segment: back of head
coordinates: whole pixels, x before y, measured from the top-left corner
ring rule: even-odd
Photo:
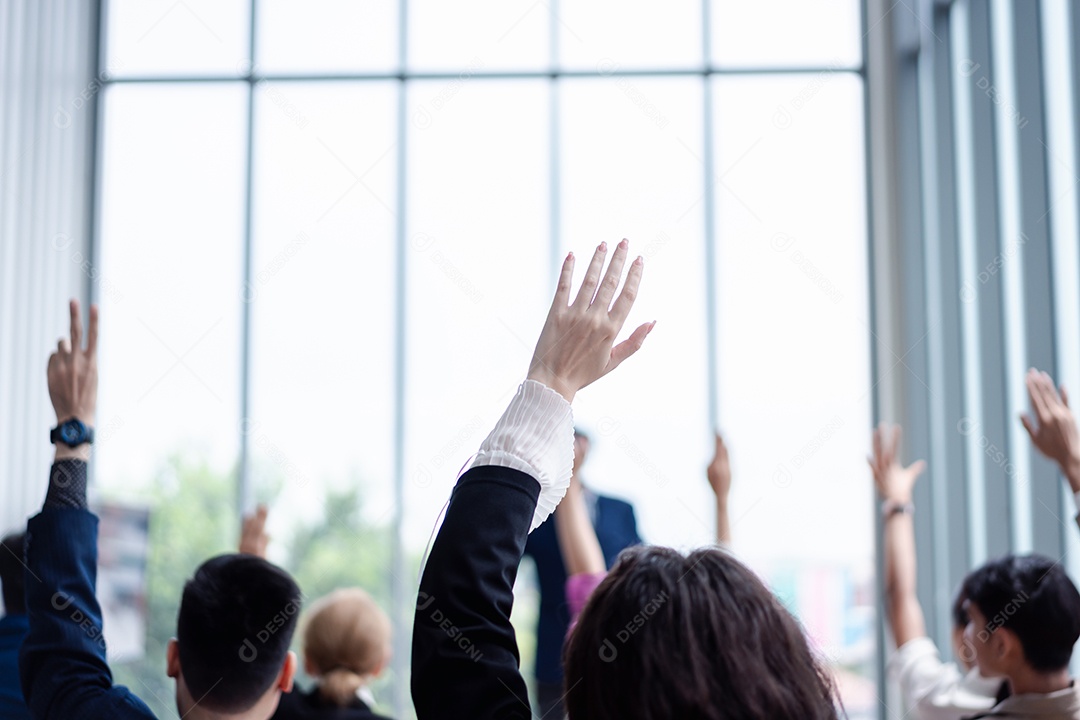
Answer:
[[[25,534],[20,532],[7,535],[0,542],[3,546],[0,550],[0,584],[2,588],[3,601],[6,614],[22,614],[26,613],[25,602],[25,567],[24,562]]]
[[[969,575],[964,584],[963,592],[985,617],[988,626],[980,630],[990,633],[1000,627],[1010,629],[1018,638],[1028,664],[1037,672],[1052,672],[1068,667],[1074,645],[1080,637],[1080,594],[1059,563],[1040,555],[1015,556],[1011,555],[987,563]]]
[[[687,556],[669,548],[642,547],[625,550],[584,609],[564,651],[567,678],[581,678],[565,698],[570,720],[695,718],[705,720],[756,718],[813,720],[836,718],[835,688],[828,674],[815,658],[798,623],[751,571],[719,548],[700,549]]]
[[[301,605],[301,591],[287,572],[260,558],[245,554],[227,554],[212,558],[201,565],[185,586],[179,611],[177,633],[180,664],[188,691],[207,709],[223,713],[237,713],[248,709],[266,693],[281,672],[295,628]]]
[[[335,705],[345,707],[356,698],[356,693],[369,676],[377,674],[383,668],[390,654],[391,625],[387,616],[366,592],[358,588],[338,589],[315,602],[310,609],[304,632],[304,655],[310,671],[320,678],[319,693]]]

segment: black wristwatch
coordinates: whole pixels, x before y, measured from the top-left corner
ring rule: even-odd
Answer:
[[[77,447],[85,443],[92,444],[94,439],[94,430],[77,418],[67,420],[51,430],[50,435],[50,440],[52,444],[62,443],[72,448]]]

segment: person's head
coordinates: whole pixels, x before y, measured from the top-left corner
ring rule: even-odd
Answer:
[[[588,435],[579,429],[574,429],[574,457],[573,472],[576,474],[584,464],[590,447],[590,439]]]
[[[184,587],[178,615],[176,639],[169,642],[167,658],[168,675],[176,679],[176,703],[183,717],[270,717],[276,708],[281,692],[290,691],[296,667],[296,657],[289,649],[301,606],[301,591],[288,573],[261,558],[245,554],[224,554],[203,563]]]
[[[2,591],[5,614],[25,614],[25,585],[24,580],[25,566],[24,562],[25,534],[21,532],[10,534],[4,537],[0,543],[0,584]]]
[[[951,637],[954,654],[965,671],[970,671],[974,666],[974,652],[972,647],[966,643],[964,639],[965,631],[970,621],[966,607],[967,597],[962,586],[954,598],[951,610],[952,622]]]
[[[821,719],[837,718],[835,685],[812,652],[799,624],[755,575],[723,550],[708,547],[685,555],[666,547],[637,547],[626,550],[590,598],[563,650],[568,691],[565,702],[570,720],[695,717],[709,720],[738,717]]]
[[[1025,672],[1048,674],[1062,671],[1068,667],[1074,645],[1080,637],[1080,593],[1058,563],[1039,555],[1015,556],[1010,555],[986,564],[970,574],[964,584],[963,591],[967,598],[966,606],[970,619],[964,639],[971,644],[981,673],[986,676],[1011,678]]]
[[[391,628],[389,618],[366,592],[358,588],[347,588],[334,591],[313,604],[306,619],[303,634],[303,651],[306,672],[319,680],[319,692],[327,700],[338,706],[346,706],[356,698],[357,691],[371,679],[379,675],[389,662],[391,651]]]

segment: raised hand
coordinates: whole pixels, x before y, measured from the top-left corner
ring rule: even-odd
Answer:
[[[726,499],[729,493],[731,485],[731,471],[728,450],[721,435],[718,432],[715,436],[715,447],[714,456],[707,467],[707,475],[708,481],[718,499]]]
[[[265,529],[268,512],[266,505],[259,504],[256,509],[254,514],[248,515],[243,518],[241,534],[238,552],[253,555],[265,559],[268,543],[270,538]]]
[[[610,372],[640,348],[656,322],[640,325],[623,343],[614,344],[636,298],[643,270],[643,260],[640,256],[632,263],[620,293],[612,305],[628,251],[628,241],[624,239],[618,244],[601,283],[601,274],[608,249],[604,242],[596,249],[576,298],[570,304],[570,292],[575,260],[571,252],[564,262],[555,296],[532,358],[528,378],[542,383],[558,392],[571,403],[577,391]]]
[[[79,302],[73,298],[70,302],[70,324],[69,337],[59,339],[56,352],[50,355],[47,367],[47,379],[50,398],[59,424],[75,417],[91,429],[95,424],[97,385],[96,349],[98,332],[98,309],[96,305],[90,306],[86,349],[82,347],[83,335]],[[87,459],[89,455],[89,445],[72,448],[57,442],[56,459],[75,458]]]
[[[898,425],[891,427],[882,424],[874,431],[873,442],[873,456],[868,459],[879,495],[884,500],[900,504],[910,503],[914,485],[918,477],[926,469],[926,462],[919,460],[904,468],[900,463],[897,456],[903,429]]]
[[[1073,487],[1073,492],[1080,492],[1080,437],[1075,416],[1069,407],[1067,393],[1063,385],[1059,393],[1049,375],[1031,368],[1027,373],[1026,382],[1035,419],[1026,414],[1021,415],[1021,421],[1039,452],[1057,463]]]

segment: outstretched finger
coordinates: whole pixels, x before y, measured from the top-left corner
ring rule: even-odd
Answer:
[[[628,339],[616,345],[612,349],[609,364],[605,370],[605,374],[615,368],[641,348],[647,336],[652,330],[656,323],[654,321],[639,326],[631,335]]]
[[[584,310],[588,308],[592,301],[598,284],[606,255],[607,249],[606,243],[602,242],[596,249],[588,267],[586,274],[575,301],[575,306],[580,304]]]
[[[93,356],[96,352],[96,348],[98,337],[98,318],[99,312],[97,304],[91,304],[89,311],[89,322],[87,340],[87,354]]]
[[[80,308],[77,300],[71,299],[69,304],[70,316],[70,338],[72,351],[76,351],[81,349],[82,332],[80,314]]]
[[[902,437],[902,426],[898,424],[893,426],[891,442],[891,446],[889,449],[890,464],[897,461],[899,453],[900,442]]]
[[[1050,418],[1050,411],[1046,398],[1045,398],[1040,375],[1033,369],[1029,371],[1026,380],[1026,384],[1033,409],[1040,424],[1044,424],[1048,422]]]
[[[71,352],[70,342],[68,338],[59,338],[57,345],[58,354],[63,355],[70,354]]]
[[[1045,372],[1041,372],[1041,379],[1044,392],[1043,394],[1051,408],[1055,408],[1062,403],[1061,399],[1058,393],[1057,388],[1049,374]]]
[[[591,307],[604,312],[608,312],[613,297],[621,279],[622,271],[628,251],[628,240],[623,239],[617,246],[609,264],[605,275]]]
[[[643,273],[644,259],[639,255],[632,263],[621,292],[612,307],[610,315],[616,324],[616,332],[621,328],[628,316],[637,296]]]
[[[882,444],[883,424],[879,424],[879,426],[873,430],[872,440],[873,452],[873,463],[876,472],[878,466],[881,464],[883,451]]]
[[[565,308],[569,303],[569,299],[575,261],[575,257],[572,251],[566,257],[562,265],[555,295],[553,300],[552,307],[560,307]]]

